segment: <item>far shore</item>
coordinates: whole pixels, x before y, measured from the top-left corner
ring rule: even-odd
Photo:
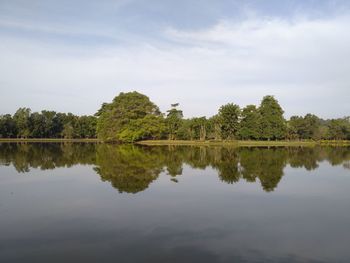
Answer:
[[[330,140],[314,141],[310,140],[300,141],[258,141],[246,140],[248,141],[240,140],[224,140],[220,141],[208,140],[204,141],[194,140],[145,140],[139,141],[134,143],[139,145],[154,146],[162,146],[166,145],[183,146],[222,146],[245,147],[299,147],[303,146],[307,147],[318,146],[350,146],[350,140]],[[0,138],[0,143],[103,143],[103,141],[97,138],[77,139],[51,138]]]
[[[324,146],[350,146],[350,141],[335,141],[331,140],[327,141],[244,141],[240,140],[232,141],[207,141],[173,140],[146,140],[137,142],[137,144],[150,146],[171,145],[197,146],[225,146],[248,147],[277,147],[296,146],[294,147],[303,146],[315,146],[319,145]]]
[[[66,142],[78,143],[82,142],[87,143],[96,143],[103,142],[100,140],[95,138],[75,139],[55,138],[0,138],[0,143],[51,143],[55,142],[59,143]]]

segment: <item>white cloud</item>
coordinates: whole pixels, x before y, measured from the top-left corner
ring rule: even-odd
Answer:
[[[81,47],[67,45],[50,44],[19,38],[9,38],[1,37],[0,86],[1,96],[0,111],[13,111],[17,107],[26,105],[36,110],[45,108],[82,113],[93,113],[103,101],[110,101],[119,91],[138,90],[148,95],[165,111],[170,103],[180,102],[186,116],[215,114],[219,106],[228,102],[235,102],[242,106],[252,103],[257,104],[263,96],[269,94],[276,95],[288,115],[312,112],[325,117],[339,117],[350,113],[349,99],[350,67],[350,34],[349,30],[350,18],[345,16],[324,20],[309,20],[305,18],[297,18],[291,22],[278,19],[254,18],[238,23],[224,20],[209,28],[196,31],[181,31],[174,29],[164,30],[163,40],[153,40],[151,44],[145,40],[130,41],[132,45],[115,47],[111,46]]]

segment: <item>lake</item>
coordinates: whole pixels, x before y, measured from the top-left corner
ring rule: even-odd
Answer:
[[[1,143],[0,151],[0,262],[218,262],[350,262],[350,148],[345,147],[285,148],[240,148],[165,146],[145,147],[129,145],[85,144],[25,144]]]

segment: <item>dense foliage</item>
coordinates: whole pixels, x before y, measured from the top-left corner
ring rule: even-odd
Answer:
[[[165,131],[165,127],[164,120],[157,106],[146,96],[137,92],[130,92],[128,93],[120,93],[110,104],[104,103],[98,112],[97,131],[98,138],[99,138],[105,141],[117,141],[132,142],[144,139],[157,139],[162,137],[162,135]]]
[[[52,111],[31,112],[30,108],[19,108],[13,116],[9,114],[4,115],[0,115],[0,138],[64,138],[68,139],[75,138],[96,138],[96,124],[97,118],[93,116],[77,116],[70,113],[67,114],[63,113],[59,113]]]
[[[254,105],[248,105],[242,109],[237,104],[229,103],[220,107],[217,114],[208,119],[205,116],[185,119],[178,103],[172,104],[166,114],[162,114],[157,106],[146,96],[137,92],[119,93],[111,103],[104,103],[94,116],[76,116],[70,113],[57,113],[53,111],[32,112],[27,108],[21,108],[13,115],[0,115],[0,138],[92,138],[97,137],[104,141],[131,142],[152,139],[189,140],[283,140],[350,140],[350,117],[327,120],[322,119],[311,113],[304,116],[292,116],[288,121],[283,117],[284,111],[276,99],[272,96],[265,96],[258,107]]]

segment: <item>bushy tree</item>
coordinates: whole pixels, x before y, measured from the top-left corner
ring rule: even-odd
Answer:
[[[242,109],[240,128],[239,133],[239,134],[241,138],[245,140],[248,139],[252,139],[254,140],[259,139],[261,131],[260,126],[260,115],[255,105],[249,105]]]
[[[348,119],[344,118],[342,119],[334,119],[330,120],[328,125],[329,129],[329,137],[330,139],[339,140],[350,139],[350,123]]]
[[[182,124],[183,114],[183,112],[182,111],[177,109],[177,107],[180,105],[177,103],[171,105],[171,109],[167,111],[166,121],[168,129],[168,131],[169,137],[168,135],[169,140],[173,140],[177,139],[179,130]]]
[[[162,116],[148,115],[143,118],[130,121],[127,125],[125,125],[123,129],[119,135],[120,140],[124,142],[133,142],[141,140],[152,139],[161,139],[165,137],[166,131],[166,126],[164,118]]]
[[[19,108],[16,112],[13,117],[14,122],[16,123],[17,131],[17,136],[22,138],[26,138],[30,136],[30,118],[31,110],[28,108]]]
[[[240,109],[238,105],[231,103],[224,105],[219,109],[219,113],[218,115],[220,119],[221,125],[221,134],[223,139],[231,139],[229,140],[235,139],[236,136],[238,132],[239,128]]]
[[[209,117],[208,124],[209,136],[211,139],[220,140],[221,140],[221,119],[219,115],[217,115],[219,114],[215,115],[210,118]]]
[[[285,137],[286,133],[286,124],[285,120],[283,116],[284,111],[283,110],[276,99],[272,96],[265,96],[262,101],[259,108],[260,116],[261,138],[266,140],[277,139],[281,139]]]
[[[96,134],[96,130],[97,118],[94,116],[80,116],[75,123],[74,127],[75,135],[76,137],[83,138],[94,138]]]
[[[4,115],[0,115],[0,138],[11,138],[16,137],[17,133],[17,129],[16,124],[11,115],[10,114],[6,114]]]
[[[207,117],[194,117],[196,118],[192,118],[185,121],[183,121],[183,126],[186,127],[186,130],[188,134],[189,135],[185,136],[191,140],[199,140],[204,141],[207,137],[207,132],[208,122],[206,118]]]
[[[135,91],[133,92],[121,93],[109,104],[103,104],[101,108],[97,113],[98,117],[97,126],[97,134],[99,138],[105,141],[122,141],[121,132],[125,133],[125,129],[130,123],[144,118],[149,115],[160,116],[160,112],[158,107],[154,103],[150,101],[148,97]]]

